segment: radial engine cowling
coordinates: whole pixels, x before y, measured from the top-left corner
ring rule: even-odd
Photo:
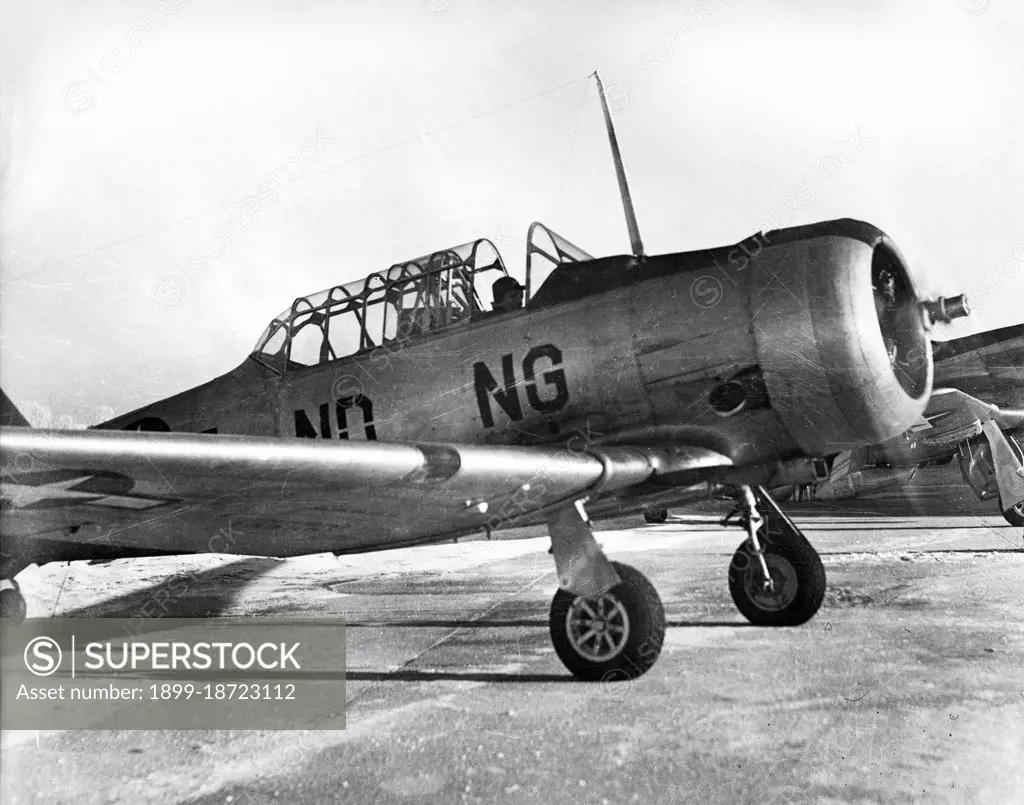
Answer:
[[[907,430],[922,415],[931,392],[933,368],[922,303],[905,264],[888,238],[873,226],[844,220],[820,235],[772,245],[770,232],[763,236],[764,247],[752,262],[760,269],[750,272],[751,301],[758,314],[751,319],[759,364],[772,408],[792,436],[806,453],[823,455],[889,439]]]

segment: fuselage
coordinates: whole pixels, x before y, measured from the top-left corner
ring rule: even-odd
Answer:
[[[265,361],[256,353],[231,372],[208,383],[103,423],[98,427],[260,435],[299,438],[511,444],[563,443],[578,451],[597,444],[697,444],[728,456],[738,466],[764,468],[766,482],[775,461],[866,442],[872,434],[896,435],[923,407],[930,385],[930,357],[917,332],[907,335],[906,379],[892,380],[871,295],[880,260],[900,277],[910,322],[918,321],[917,300],[901,262],[879,231],[861,222],[837,221],[758,235],[736,246],[646,258],[612,257],[560,266],[520,312],[475,315],[426,332],[400,333],[385,342],[336,359],[328,353],[326,329],[321,360],[312,365]],[[821,299],[835,297],[849,308],[821,310]],[[889,390],[879,385],[883,367],[891,379]],[[734,410],[729,395],[740,394]]]
[[[621,438],[653,439],[659,427],[673,432],[716,433],[715,446],[742,462],[758,434],[767,435],[779,454],[800,450],[768,410],[723,421],[705,403],[711,390],[724,378],[758,361],[743,294],[724,296],[715,310],[700,308],[690,299],[690,275],[672,274],[560,304],[483,318],[320,365],[288,368],[279,374],[252,356],[231,372],[204,385],[104,423],[103,427],[278,436],[283,438],[362,439],[500,444],[571,443],[576,449]]]

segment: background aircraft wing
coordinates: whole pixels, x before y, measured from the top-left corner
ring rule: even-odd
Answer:
[[[991,419],[1003,430],[1013,431],[1024,427],[1024,411],[1005,409],[978,399],[957,389],[944,388],[934,390],[921,421],[910,429],[914,439],[921,442],[955,444],[982,433],[982,424]]]
[[[398,546],[539,520],[550,510],[580,498],[622,490],[644,482],[662,467],[691,468],[697,475],[709,475],[732,464],[727,457],[701,448],[675,448],[668,458],[648,448],[610,447],[581,451],[554,446],[520,447],[360,441],[332,441],[218,435],[91,430],[61,431],[8,427],[0,429],[4,465],[0,484],[5,554],[28,552],[35,562],[170,553],[209,552],[285,556],[331,551],[353,552]]]

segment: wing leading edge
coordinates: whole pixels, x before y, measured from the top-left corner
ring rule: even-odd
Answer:
[[[582,451],[551,446],[521,447],[348,441],[336,442],[219,435],[86,430],[58,431],[8,427],[0,429],[4,466],[1,482],[4,553],[33,553],[33,548],[52,541],[70,549],[53,558],[89,558],[97,556],[209,552],[285,556],[331,551],[356,552],[431,541],[540,520],[551,511],[583,497],[613,493],[645,482],[666,464],[663,456],[647,448],[607,447]],[[670,460],[674,470],[683,462],[704,475],[732,465],[727,456],[693,447],[682,460],[677,449]]]

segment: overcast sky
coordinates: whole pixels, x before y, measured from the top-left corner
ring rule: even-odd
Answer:
[[[0,58],[3,79],[0,234],[0,382],[37,425],[52,416],[87,425],[207,380],[241,362],[268,321],[296,296],[354,279],[405,259],[484,236],[495,241],[512,273],[521,277],[528,223],[539,219],[596,256],[630,250],[593,84],[586,76],[598,68],[607,86],[646,250],[653,254],[734,243],[767,223],[794,225],[846,216],[870,221],[892,235],[925,290],[970,295],[976,313],[954,332],[962,334],[1024,321],[1024,103],[1024,7],[1010,0],[828,1],[747,0],[660,2],[415,0],[295,2],[197,0],[1,3]],[[244,199],[262,193],[261,210],[247,214]]]

